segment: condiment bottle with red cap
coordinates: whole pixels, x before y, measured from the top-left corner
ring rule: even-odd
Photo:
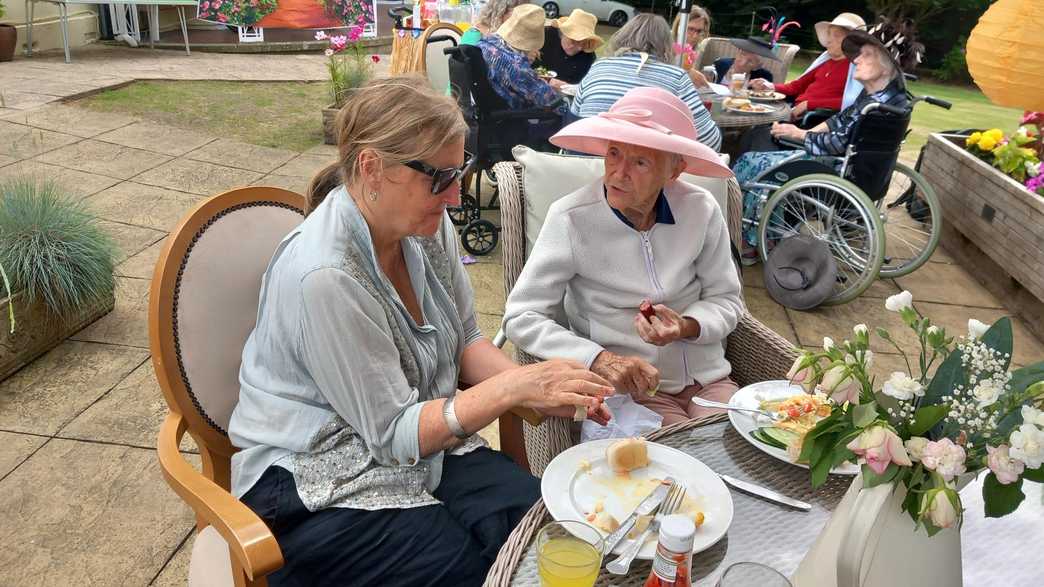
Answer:
[[[691,573],[692,551],[695,529],[695,524],[688,516],[673,514],[663,518],[659,530],[659,538],[651,572],[644,587],[691,587]]]

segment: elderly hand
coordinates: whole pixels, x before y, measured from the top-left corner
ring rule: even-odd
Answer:
[[[775,88],[773,83],[761,78],[751,79],[748,85],[755,91],[774,91]]]
[[[802,101],[794,106],[791,111],[791,119],[796,120],[800,119],[808,110],[808,101]]]
[[[572,416],[575,406],[584,406],[593,417],[599,414],[607,414],[602,403],[603,398],[614,393],[613,384],[575,361],[556,359],[541,362],[502,372],[498,377],[502,377],[506,390],[516,401],[516,405],[536,409],[547,414]]]
[[[705,88],[709,87],[709,82],[702,72],[694,68],[687,71],[694,85],[698,88]]]
[[[770,133],[775,138],[783,138],[798,142],[803,142],[808,131],[799,128],[791,124],[776,122],[778,123],[773,123]]]
[[[604,350],[595,359],[590,367],[592,371],[601,376],[617,389],[626,391],[632,394],[646,394],[659,386],[659,374],[657,369],[647,362],[637,357],[623,356]]]
[[[557,91],[567,84],[563,81],[556,78],[552,78],[546,81],[553,89]]]
[[[664,346],[682,338],[698,337],[700,332],[699,323],[695,319],[681,316],[671,309],[661,304],[653,305],[654,314],[647,320],[640,312],[635,316],[634,321],[636,329],[639,335],[645,342],[658,346]]]

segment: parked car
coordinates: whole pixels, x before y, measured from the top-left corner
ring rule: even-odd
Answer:
[[[601,21],[607,22],[611,25],[619,27],[623,25],[636,15],[636,9],[632,6],[611,0],[534,0],[532,3],[542,6],[546,14],[547,18],[551,19],[569,15],[574,9],[581,9],[593,14]]]

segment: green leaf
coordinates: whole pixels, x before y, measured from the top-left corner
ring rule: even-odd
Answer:
[[[991,471],[983,483],[982,493],[984,501],[984,508],[986,517],[1001,517],[1014,512],[1025,498],[1021,488],[1022,478],[1011,484],[1001,484]]]
[[[875,402],[868,402],[868,403],[857,405],[853,410],[853,423],[856,427],[863,428],[867,427],[876,420],[878,416],[877,405]]]
[[[822,485],[826,481],[833,464],[832,454],[822,455],[828,458],[821,458],[811,466],[811,479],[812,487],[816,488]]]
[[[882,327],[875,327],[875,333],[881,338],[887,341],[891,341],[892,339],[890,333]]]
[[[957,386],[966,384],[965,376],[961,362],[962,356],[961,351],[955,349],[939,366],[934,377],[928,385],[921,401],[921,406],[941,405],[943,396],[951,394]]]
[[[981,337],[981,341],[990,348],[1000,353],[1002,357],[1007,354],[1007,358],[1002,358],[1003,366],[1003,370],[1007,370],[1010,364],[1013,346],[1013,338],[1011,320],[1006,316],[997,320]]]
[[[933,427],[945,417],[949,410],[949,404],[940,404],[936,405],[927,405],[920,408],[914,413],[913,421],[910,423],[908,431],[911,436],[921,436],[928,432]]]
[[[876,474],[868,465],[864,464],[861,469],[864,481],[864,488],[870,488],[892,481],[900,471],[900,467],[894,463],[890,463],[884,472],[880,475]]]
[[[1026,469],[1023,474],[1022,478],[1027,480],[1032,481],[1039,483],[1044,483],[1044,466],[1034,469]]]

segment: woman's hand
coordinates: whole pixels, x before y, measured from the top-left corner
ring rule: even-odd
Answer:
[[[775,122],[772,126],[770,133],[775,138],[781,138],[803,143],[806,135],[808,131],[799,128],[791,124]]]
[[[755,91],[774,91],[775,88],[773,83],[761,78],[756,78],[751,80],[748,85]]]
[[[808,101],[803,101],[798,103],[792,108],[791,113],[791,119],[796,120],[800,119],[808,110]]]
[[[694,85],[698,88],[705,88],[709,87],[709,82],[702,72],[696,69],[697,68],[693,68],[687,71]]]
[[[694,319],[681,316],[671,309],[661,304],[653,305],[654,314],[647,319],[640,313],[636,314],[634,321],[636,329],[639,335],[645,342],[658,346],[664,346],[683,338],[698,337],[700,332],[699,323]]]
[[[588,413],[598,413],[603,398],[614,393],[611,383],[575,361],[556,359],[529,365],[501,373],[498,377],[502,377],[504,381],[503,385],[518,406],[536,409],[551,415],[559,415],[557,408],[565,407],[564,413],[571,416],[575,406],[583,406],[588,409]]]
[[[601,376],[617,389],[626,391],[632,394],[645,394],[659,387],[659,373],[657,369],[647,362],[637,357],[623,356],[604,350],[595,359],[591,366],[591,371]]]
[[[554,90],[559,91],[563,86],[568,85],[563,81],[556,78],[550,78],[547,82]]]

